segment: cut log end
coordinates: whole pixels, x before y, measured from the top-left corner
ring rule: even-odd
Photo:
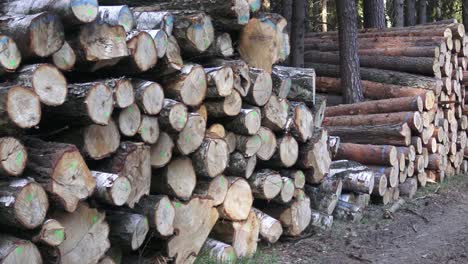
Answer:
[[[192,158],[194,162],[195,167],[199,175],[211,178],[215,177],[219,175],[224,171],[228,164],[229,156],[228,147],[226,142],[222,139],[214,139],[207,137],[204,141],[200,147],[194,154]]]
[[[107,86],[98,82],[88,93],[86,97],[86,106],[89,116],[94,123],[101,125],[108,125],[110,117],[113,111],[114,103],[112,90]]]
[[[229,183],[229,187],[223,204],[219,208],[218,206],[218,211],[223,218],[235,221],[245,220],[248,216],[253,202],[253,198],[251,189],[247,181],[241,178],[227,177]]]
[[[23,240],[13,237],[5,235],[1,235],[0,240],[1,258],[3,263],[22,263],[41,264],[42,262],[41,254],[35,245],[29,241]]]
[[[96,0],[89,0],[85,1],[77,0],[73,0],[70,2],[71,10],[75,18],[78,21],[83,24],[93,22],[96,18],[99,12],[99,8],[98,1]]]
[[[0,72],[3,70],[9,72],[15,71],[19,66],[21,64],[21,60],[22,60],[21,54],[15,41],[11,38],[7,36],[1,35],[0,36],[0,48],[3,52],[0,53]]]
[[[257,134],[260,138],[262,143],[260,148],[256,154],[259,159],[264,161],[268,160],[272,157],[276,150],[277,142],[275,134],[268,128],[264,127],[261,127],[258,132]]]
[[[40,64],[34,71],[32,78],[32,86],[35,92],[39,97],[40,101],[46,105],[53,106],[57,106],[63,104],[66,98],[67,94],[67,83],[65,78],[61,72],[55,67],[51,65],[45,64]]]
[[[11,137],[5,138],[0,138],[0,173],[10,176],[18,176],[22,174],[25,168],[27,160],[27,154],[26,150],[22,144],[16,139]]]
[[[120,134],[118,129],[115,123],[111,119],[107,126],[95,125],[91,125],[86,128],[83,135],[84,141],[84,149],[86,153],[90,157],[95,160],[100,160],[109,156],[117,150],[119,146],[120,142]]]
[[[31,128],[35,126],[40,122],[41,116],[41,106],[39,98],[32,90],[18,86],[12,88],[8,91],[7,100],[7,111],[11,121],[16,125],[21,128]]]
[[[52,55],[52,61],[57,68],[63,71],[71,71],[75,65],[76,61],[76,55],[74,51],[66,41],[65,41],[62,47],[56,52]]]
[[[205,51],[213,43],[214,39],[214,28],[210,17],[205,15],[198,15],[202,18],[197,18],[192,21],[197,21],[197,23],[193,23],[193,25],[187,29],[187,38],[192,44],[195,49],[201,52]]]
[[[281,162],[284,167],[289,167],[293,166],[296,162],[298,158],[299,152],[299,147],[297,142],[293,137],[289,136],[286,136],[281,139],[280,140],[278,148],[279,154],[279,158]]]
[[[152,168],[159,168],[163,167],[167,164],[168,164],[172,157],[173,147],[174,149],[174,143],[171,137],[165,132],[161,132],[157,142],[153,146],[152,144],[150,152],[151,154],[151,164]]]
[[[193,67],[186,67],[181,71],[183,72],[185,68],[189,72],[185,79],[181,84],[180,90],[180,94],[182,101],[189,106],[196,106],[200,104],[204,99],[206,95],[207,86],[207,82],[206,77],[204,70],[201,66],[195,66]]]
[[[156,65],[158,56],[157,57],[157,52],[156,45],[151,35],[145,32],[140,32],[136,34],[128,41],[127,40],[127,44],[131,58],[137,72],[144,72],[150,69]]]
[[[61,48],[64,42],[64,31],[62,23],[60,21],[59,17],[54,14],[45,12],[34,18],[29,27],[29,34],[30,46],[32,53],[40,57],[46,57],[51,55],[57,51]]]
[[[65,239],[66,238],[65,229],[61,223],[54,219],[47,219],[43,224],[38,235],[34,237],[33,236],[33,241],[36,242],[40,242],[47,245],[55,247],[61,245]]]
[[[23,227],[30,229],[35,228],[42,224],[42,223],[45,218],[49,205],[47,195],[43,188],[39,184],[31,182],[24,186],[21,190],[17,195],[15,200],[14,207],[16,220],[20,222]]]
[[[132,105],[135,101],[135,96],[133,86],[129,79],[118,80],[113,90],[114,90],[114,96],[116,107],[121,108],[126,108]]]
[[[157,83],[153,82],[141,81],[137,81],[136,84],[134,80],[134,85],[137,90],[138,88],[137,95],[137,101],[140,107],[145,114],[152,115],[157,115],[161,110],[163,106],[164,98],[164,92],[161,86]]]
[[[206,129],[206,122],[204,118],[200,115],[195,113],[191,113],[188,118],[186,126],[178,136],[177,141],[177,145],[178,149],[182,154],[187,155],[193,152],[202,144]]]
[[[143,115],[139,130],[138,131],[139,135],[143,142],[150,144],[155,144],[157,141],[159,137],[160,131],[159,127],[158,118],[153,116]]]

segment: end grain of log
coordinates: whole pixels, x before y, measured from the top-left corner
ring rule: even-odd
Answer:
[[[179,198],[183,200],[189,200],[195,187],[196,183],[196,175],[194,170],[192,161],[187,158],[178,158],[172,160],[166,167],[160,170],[153,172],[153,176],[151,182],[151,193],[160,193],[165,194]]]
[[[230,220],[235,221],[239,221],[247,219],[253,203],[252,191],[247,181],[241,178],[235,177],[226,177],[228,184],[228,190],[223,204],[218,207],[217,208],[221,218]]]
[[[190,113],[186,124],[184,128],[177,137],[176,142],[177,149],[181,154],[186,155],[194,152],[202,143],[205,136],[206,126],[206,121],[200,114],[196,113]]]
[[[295,164],[299,157],[299,146],[297,141],[291,136],[286,135],[284,137],[277,139],[277,147],[275,153],[270,160],[265,162],[268,166],[275,168],[287,168],[291,167]],[[326,156],[329,153],[325,153]]]
[[[221,205],[224,201],[226,197],[229,188],[227,179],[224,175],[220,175],[210,180],[206,179],[198,179],[197,184],[194,191],[194,194],[199,195],[203,197],[210,197],[213,201],[213,205],[216,206]]]
[[[289,108],[290,108],[288,101],[284,99],[281,99],[274,95],[271,95],[270,99],[266,105],[262,109],[262,125],[269,128],[274,131],[277,132],[283,131],[285,129],[288,117]]]
[[[161,110],[163,106],[164,98],[165,94],[162,88],[159,84],[154,82],[136,79],[133,79],[132,83],[134,87],[135,91],[135,98],[137,103],[140,108],[145,114],[152,115],[157,115]]]
[[[140,139],[144,142],[148,144],[155,144],[157,141],[159,137],[160,131],[159,127],[158,118],[154,116],[144,115],[142,117],[140,126],[138,130],[138,135]]]
[[[91,158],[95,160],[100,160],[105,158],[109,156],[117,150],[120,144],[120,134],[118,129],[115,123],[111,119],[107,126],[95,125],[91,125],[86,127],[82,136],[83,140],[82,151]]]
[[[271,96],[272,92],[272,79],[270,74],[264,70],[251,68],[249,73],[251,81],[251,86],[245,100],[249,103],[256,106],[262,106],[266,104],[269,100]]]
[[[213,178],[223,173],[227,166],[229,161],[229,155],[227,143],[221,138],[217,138],[205,137],[201,145],[195,152],[192,156],[192,158],[197,175],[209,178]]]
[[[236,116],[241,112],[242,104],[242,98],[236,90],[232,90],[230,95],[227,96],[222,99],[207,100],[204,104],[207,110],[209,117],[217,118],[224,117]]]
[[[118,115],[118,124],[120,133],[124,136],[128,137],[132,137],[136,135],[140,127],[142,118],[141,117],[141,113],[139,107],[135,104],[133,104],[128,107],[121,110]]]
[[[259,221],[260,225],[260,229],[259,234],[262,240],[263,240],[271,244],[272,244],[276,243],[279,239],[283,232],[283,229],[280,222],[272,217],[264,213],[260,210],[255,208],[252,208],[252,210],[256,215]]]
[[[0,139],[0,174],[4,176],[14,176],[12,177],[20,176],[23,172],[26,166],[26,163],[28,159],[28,155],[26,149],[21,142],[16,139],[12,137],[5,137]]]
[[[137,250],[143,243],[149,230],[148,219],[144,216],[139,214],[135,214],[118,211],[106,211],[106,221],[108,222],[110,229],[109,234],[109,238],[112,244],[120,246],[124,250]]]
[[[234,249],[231,245],[223,243],[223,242],[208,238],[205,242],[201,251],[202,256],[203,255],[208,255],[214,260],[220,263],[234,263],[237,261],[237,257],[235,253]]]
[[[154,169],[161,168],[168,164],[172,158],[173,149],[174,147],[174,143],[172,139],[166,132],[162,131],[161,131],[158,139],[156,143],[156,144],[151,145],[150,153],[151,157],[151,167]]]
[[[290,102],[291,108],[291,113],[292,119],[291,117],[290,125],[289,129],[294,137],[300,142],[307,142],[313,136],[314,128],[314,119],[313,115],[311,111],[304,103]]]
[[[182,102],[188,106],[197,106],[201,104],[205,98],[207,89],[207,81],[206,76],[204,70],[201,66],[197,65],[185,65],[180,71],[180,72],[172,77],[164,83],[164,91],[166,96],[172,99]]]
[[[13,39],[8,36],[4,35],[0,35],[0,48],[3,52],[0,53],[0,75],[1,75],[7,72],[14,72],[20,65],[22,60],[22,56],[16,43]]]
[[[135,20],[132,12],[128,6],[124,5],[118,6],[100,6],[98,12],[97,22],[106,23],[113,25],[118,25],[123,26],[126,32],[131,31],[135,26]]]
[[[126,176],[120,176],[116,174],[100,172],[96,171],[92,171],[92,175],[96,180],[96,184],[95,195],[97,199],[106,204],[113,206],[121,206],[125,204],[129,198],[132,186],[129,180]]]
[[[14,86],[12,87],[2,87],[0,94],[0,114],[2,121],[4,124],[1,129],[6,133],[10,133],[7,131],[15,132],[14,127],[24,129],[31,128],[39,124],[42,115],[39,97],[31,90],[21,86]]]
[[[245,155],[239,152],[235,152],[230,155],[229,162],[228,166],[226,168],[225,173],[229,175],[233,175],[240,176],[244,178],[249,179],[253,172],[256,166],[257,162],[257,157],[254,155],[250,157],[245,157]]]
[[[173,225],[175,216],[175,209],[170,200],[167,196],[163,195],[150,195],[142,198],[135,206],[134,211],[138,213],[147,217],[148,221],[149,227],[155,229],[158,236],[163,237],[168,237],[174,233],[174,229]]]
[[[257,134],[260,138],[262,143],[260,148],[257,152],[256,154],[259,159],[265,161],[270,160],[274,153],[275,153],[277,144],[277,140],[275,135],[269,128],[261,126]]]
[[[261,117],[258,109],[242,109],[239,115],[238,115],[231,121],[226,124],[226,128],[231,131],[239,134],[246,135],[255,135],[260,128],[261,124]]]
[[[214,98],[225,97],[231,94],[234,86],[234,73],[231,67],[227,66],[219,66],[221,67],[209,68],[205,68],[205,72],[207,76],[207,98]]]
[[[260,199],[271,200],[275,197],[281,192],[282,184],[282,180],[281,176],[277,172],[265,169],[253,173],[249,179],[249,183],[251,187],[254,197]]]
[[[40,253],[38,249],[34,244],[29,241],[20,239],[12,236],[2,234],[0,237],[0,259],[2,259],[3,263],[21,263],[42,264],[42,258]]]
[[[193,54],[195,55],[203,52],[208,49],[214,40],[214,28],[210,17],[203,12],[193,11],[173,11],[172,14],[174,18],[174,25],[173,34],[177,39],[183,51],[187,54]]]
[[[3,225],[21,229],[33,229],[41,225],[45,219],[49,204],[45,190],[37,183],[31,180],[23,179],[17,179],[13,180],[4,180],[0,181],[0,213],[2,217],[0,221]]]

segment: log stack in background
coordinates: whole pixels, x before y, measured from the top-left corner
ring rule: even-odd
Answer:
[[[339,160],[343,159],[355,161],[365,165],[375,173],[372,200],[385,204],[397,199],[399,195],[412,197],[419,186],[423,187],[428,183],[440,182],[456,174],[467,172],[466,148],[467,144],[467,116],[465,78],[467,67],[468,37],[462,24],[449,22],[451,24],[443,23],[423,25],[412,27],[360,31],[358,35],[358,49],[365,102],[342,105],[339,71],[338,38],[336,32],[320,33],[309,33],[306,37],[306,65],[315,69],[317,73],[317,97],[327,101],[329,106],[325,111],[324,125],[332,136],[339,136],[341,141],[334,159]],[[344,202],[352,201],[350,205],[360,205],[356,195],[339,198]],[[351,171],[358,164],[348,164]]]
[[[0,30],[1,119],[0,128],[0,189],[1,201],[0,261],[7,263],[163,263],[171,260],[177,263],[192,263],[201,250],[221,261],[232,262],[237,258],[253,256],[259,239],[273,244],[282,236],[299,236],[309,227],[328,228],[332,223],[331,211],[321,210],[320,201],[328,197],[314,196],[312,201],[307,189],[333,190],[322,182],[331,164],[328,134],[321,126],[325,108],[324,101],[315,101],[315,73],[313,69],[273,66],[289,55],[289,39],[285,29],[287,21],[277,14],[260,12],[261,0],[214,1],[98,1],[55,1],[43,0],[31,6],[21,1],[10,1],[1,5]]]

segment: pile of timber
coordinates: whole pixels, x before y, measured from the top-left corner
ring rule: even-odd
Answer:
[[[306,66],[315,68],[317,75],[317,100],[325,100],[329,105],[325,112],[324,125],[332,136],[340,136],[340,144],[336,149],[334,160],[350,160],[365,165],[374,172],[374,190],[370,200],[385,204],[398,199],[399,195],[412,197],[418,188],[430,183],[441,182],[455,174],[466,173],[468,169],[467,133],[468,123],[467,115],[466,78],[467,74],[468,38],[463,25],[450,22],[382,30],[369,29],[358,33],[358,51],[361,68],[364,102],[352,104],[343,104],[339,75],[338,37],[336,32],[320,33],[309,33],[306,37]],[[347,164],[349,172],[359,165]],[[363,201],[353,196],[353,204]],[[350,197],[343,197],[342,201],[347,201]],[[385,175],[386,184],[382,183]]]
[[[308,227],[327,228],[333,223],[333,217],[319,206],[320,198],[314,195],[313,206],[306,188],[319,188],[331,164],[328,133],[321,125],[325,110],[324,101],[315,102],[315,70],[274,66],[289,55],[289,39],[285,29],[287,21],[279,15],[262,12],[260,0],[210,1],[100,0],[89,0],[35,1],[32,6],[22,0],[13,0],[0,4],[0,101],[2,111],[0,129],[0,261],[4,263],[193,263],[199,254],[208,254],[222,263],[254,255],[259,239],[273,244],[282,236],[300,236]]]

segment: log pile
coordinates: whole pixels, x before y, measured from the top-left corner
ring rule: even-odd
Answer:
[[[318,93],[317,97],[328,102],[323,123],[331,136],[340,136],[340,143],[336,148],[335,160],[348,160],[357,162],[364,165],[374,173],[373,186],[365,186],[373,188],[371,200],[380,203],[387,204],[401,196],[412,197],[418,188],[430,183],[441,182],[454,175],[467,172],[467,113],[466,98],[468,42],[468,37],[462,24],[449,22],[411,27],[361,31],[358,35],[358,49],[365,102],[350,104],[343,104],[339,75],[338,37],[336,32],[318,33],[309,33],[306,37],[306,66],[315,68],[317,75],[316,88]],[[362,202],[358,194],[363,190],[347,190],[347,194],[340,197],[339,209],[355,217]],[[359,165],[349,163],[345,165],[348,176],[352,175]],[[347,189],[343,182],[343,190]]]
[[[208,254],[220,261],[233,262],[237,258],[250,257],[255,253],[259,239],[267,243],[275,243],[283,236],[299,236],[310,226],[328,228],[332,222],[331,212],[322,210],[321,200],[329,197],[310,196],[309,188],[330,191],[333,187],[321,182],[329,172],[331,160],[327,130],[321,127],[325,106],[323,101],[315,101],[315,73],[313,69],[292,68],[273,65],[289,55],[289,39],[285,29],[287,21],[279,15],[260,12],[261,0],[212,1],[105,1],[88,0],[36,1],[34,5],[14,0],[0,6],[0,36],[1,114],[0,131],[0,222],[3,226],[0,232],[0,263],[192,263],[199,254]]]

